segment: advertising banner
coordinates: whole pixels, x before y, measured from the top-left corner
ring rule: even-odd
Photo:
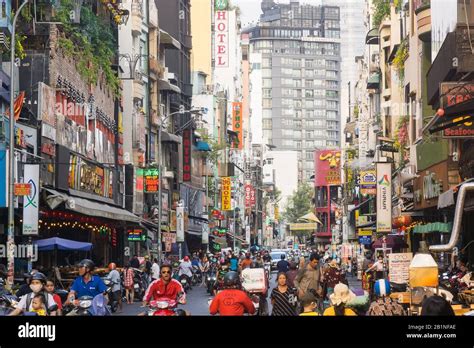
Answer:
[[[256,205],[256,189],[252,186],[251,185],[250,198],[250,206],[253,207]]]
[[[244,192],[245,190],[245,207],[247,208],[251,206],[251,196],[252,186],[250,184],[246,184],[245,187]]]
[[[159,191],[159,169],[157,168],[146,168],[144,171],[144,192],[149,193],[155,193]]]
[[[30,184],[30,195],[24,196],[23,215],[23,235],[38,235],[39,206],[39,196],[40,192],[39,181],[39,164],[25,164],[24,169],[24,184]]]
[[[227,211],[232,210],[231,197],[231,178],[229,177],[223,177],[222,180],[222,189],[221,187],[222,193],[221,191],[222,197],[222,210]]]
[[[409,279],[409,267],[411,263],[413,257],[413,253],[391,253],[387,256],[389,256],[389,277],[391,282],[399,284],[404,284],[408,283]]]
[[[315,153],[315,174],[316,172],[315,184],[316,186],[341,185],[341,167],[340,169],[341,151],[339,150],[316,150]]]
[[[50,126],[54,129],[56,126],[56,90],[42,82],[38,82],[38,120],[42,120],[43,124],[46,124]]]
[[[202,225],[202,244],[209,244],[209,226],[208,222],[203,222]],[[207,220],[208,220],[208,215],[203,215],[203,218]]]
[[[192,134],[191,130],[187,129],[183,131],[183,181],[187,182],[191,181],[191,173],[192,151]]]
[[[391,188],[392,180],[392,163],[377,163],[376,167],[377,179],[377,232],[391,232],[392,214],[392,192]]]
[[[367,171],[361,171],[359,175],[360,177],[360,184],[361,194],[364,195],[375,195],[376,193],[376,171],[374,170],[369,170]]]
[[[179,242],[184,242],[184,207],[177,207],[176,210],[176,241]]]
[[[246,242],[250,244],[250,242],[251,230],[249,225],[247,225],[246,228],[246,236],[245,238]]]
[[[8,207],[8,197],[9,193],[8,182],[8,170],[9,166],[8,165],[9,161],[8,150],[2,149],[0,149],[0,207]]]
[[[359,239],[359,243],[363,245],[370,245],[372,241],[371,236],[360,236]]]
[[[243,137],[242,122],[243,124],[242,115],[242,103],[240,102],[236,102],[232,103],[232,111],[233,127],[233,131],[237,133],[238,135],[237,140],[234,141],[234,148],[236,148],[240,150],[242,150],[243,144]]]
[[[215,13],[215,31],[216,35],[215,46],[215,64],[216,68],[225,68],[229,66],[229,12],[224,10],[217,10]]]

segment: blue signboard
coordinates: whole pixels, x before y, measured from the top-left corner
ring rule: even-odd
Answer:
[[[0,207],[7,207],[7,184],[8,186],[7,177],[8,173],[7,172],[7,163],[8,161],[7,152],[5,148],[5,143],[1,143],[3,144],[0,144]]]
[[[371,241],[372,237],[370,236],[359,236],[359,243],[365,245],[370,245],[371,243]]]

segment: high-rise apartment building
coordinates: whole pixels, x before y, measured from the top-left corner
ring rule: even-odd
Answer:
[[[262,93],[262,120],[263,136],[262,143],[276,146],[279,151],[293,150],[298,152],[298,177],[300,181],[310,179],[314,172],[314,152],[315,148],[340,147],[340,72],[341,64],[340,29],[340,9],[335,6],[322,6],[300,5],[298,1],[292,1],[288,4],[278,4],[270,0],[262,0],[263,13],[257,26],[247,29],[251,46],[251,53],[261,53]]]

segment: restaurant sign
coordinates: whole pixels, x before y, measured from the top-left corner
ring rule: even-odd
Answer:
[[[127,231],[128,241],[144,241],[146,240],[146,236],[143,229],[141,228],[128,228]]]
[[[370,170],[368,171],[364,171],[360,172],[360,184],[361,194],[364,195],[375,195],[376,193],[376,171],[374,170]]]
[[[183,131],[183,181],[187,182],[191,181],[191,170],[192,154],[191,150],[192,144],[192,133],[190,129],[187,129]]]
[[[155,168],[148,168],[144,170],[144,192],[149,193],[155,193],[159,191],[159,169]]]
[[[456,105],[470,100],[474,94],[474,83],[444,82],[440,84],[440,104],[441,108],[452,107]],[[443,130],[443,138],[474,138],[474,123],[468,120],[467,122],[460,123],[460,124]],[[461,115],[459,119],[463,117],[469,115]],[[453,122],[457,121],[455,118]]]

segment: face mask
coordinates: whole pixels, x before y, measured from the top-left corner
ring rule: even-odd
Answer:
[[[35,293],[37,293],[41,291],[42,287],[42,285],[30,285],[30,289]]]

